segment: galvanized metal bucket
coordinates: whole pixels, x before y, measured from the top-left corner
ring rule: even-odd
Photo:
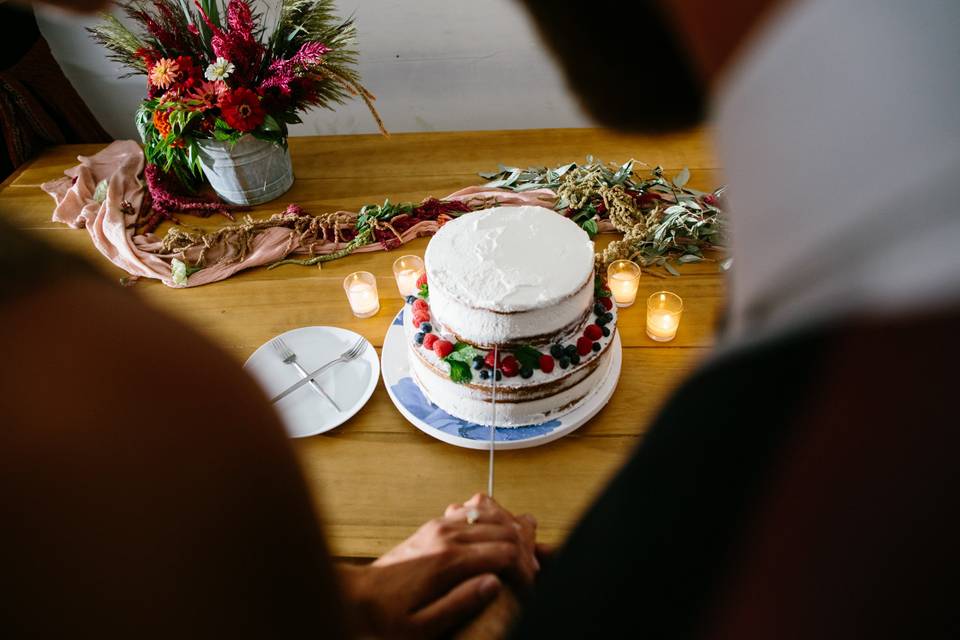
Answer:
[[[233,144],[210,139],[197,141],[202,169],[206,177],[217,194],[228,203],[243,205],[257,205],[277,198],[290,188],[294,179],[289,152],[285,146],[246,135]]]

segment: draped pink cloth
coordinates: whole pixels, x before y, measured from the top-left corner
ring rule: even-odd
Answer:
[[[134,234],[134,223],[145,196],[145,186],[139,178],[144,166],[144,157],[139,144],[129,140],[114,142],[93,156],[78,156],[79,165],[65,171],[64,177],[42,184],[41,188],[52,196],[56,203],[52,220],[77,228],[85,228],[98,251],[113,263],[133,276],[159,279],[169,287],[183,287],[172,280],[171,262],[175,257],[191,264],[196,256],[160,253],[162,239],[154,234]],[[271,264],[293,254],[327,255],[343,247],[344,243],[329,242],[325,244],[301,247],[296,232],[286,227],[271,227],[258,231],[250,242],[248,251],[243,257],[230,255],[231,247],[224,245],[207,249],[208,266],[192,274],[185,286],[197,286],[224,279],[244,269]],[[444,200],[457,200],[473,206],[489,204],[508,205],[539,205],[551,208],[556,204],[556,195],[551,189],[539,189],[522,192],[471,186],[448,195]],[[419,222],[401,234],[402,243],[435,233],[442,222],[432,220]],[[372,243],[356,250],[362,252],[383,250],[381,243]],[[102,202],[96,196],[97,187],[104,180],[107,186]],[[601,231],[612,229],[607,221],[602,221]],[[127,210],[134,213],[125,214],[122,205],[125,201],[131,205]],[[337,212],[355,218],[356,212]]]

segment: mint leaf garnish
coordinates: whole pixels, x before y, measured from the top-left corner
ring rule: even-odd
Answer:
[[[513,354],[520,363],[522,367],[533,369],[539,369],[539,361],[542,353],[536,349],[528,345],[524,345],[513,351]]]
[[[466,343],[459,342],[454,345],[453,351],[443,359],[450,367],[450,374],[451,380],[457,383],[462,383],[469,382],[472,378],[471,363],[475,357],[483,353],[471,345]]]
[[[447,358],[469,363],[477,356],[483,353],[468,343],[457,342],[453,347],[453,351]]]
[[[445,360],[450,365],[450,377],[453,382],[458,383],[464,383],[469,382],[472,378],[472,374],[470,365],[462,361],[450,359],[449,355]]]

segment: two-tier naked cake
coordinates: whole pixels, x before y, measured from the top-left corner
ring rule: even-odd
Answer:
[[[616,316],[611,300],[594,282],[594,247],[587,234],[576,224],[556,212],[540,207],[497,207],[467,214],[445,224],[430,241],[425,255],[426,273],[418,296],[409,296],[404,320],[412,377],[429,400],[454,416],[474,423],[489,424],[492,418],[491,399],[495,377],[498,427],[537,424],[562,415],[577,407],[606,376],[612,359],[610,346],[616,332]],[[500,362],[493,360],[496,346]]]

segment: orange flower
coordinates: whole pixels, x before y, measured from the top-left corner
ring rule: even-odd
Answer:
[[[179,66],[176,61],[168,58],[159,58],[150,70],[149,75],[149,80],[152,85],[159,88],[165,89],[171,86],[176,81],[179,70]]]
[[[168,111],[157,110],[153,112],[153,123],[159,135],[165,138],[170,133],[171,128],[169,121],[169,115]]]

